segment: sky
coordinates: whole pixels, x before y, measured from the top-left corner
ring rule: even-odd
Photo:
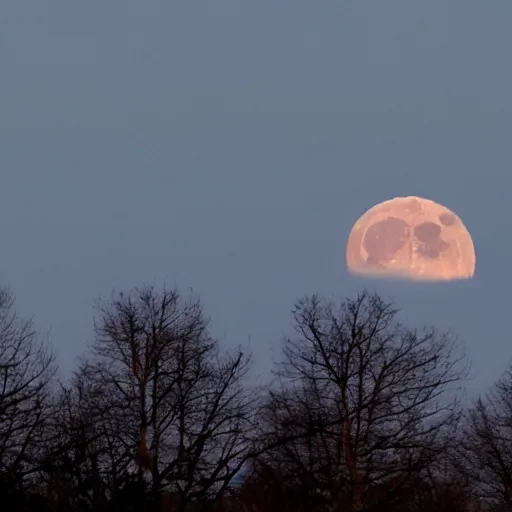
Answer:
[[[122,0],[76,2],[4,0],[0,20],[0,283],[12,286],[21,315],[33,316],[41,333],[49,330],[63,371],[70,371],[93,338],[93,299],[108,298],[113,287],[126,289],[146,283],[165,284],[198,294],[212,320],[212,330],[227,348],[250,342],[257,371],[266,374],[279,353],[280,340],[291,328],[290,309],[299,297],[311,293],[353,298],[365,287],[397,302],[411,326],[434,325],[457,332],[471,359],[473,378],[467,387],[470,393],[484,392],[512,360],[510,310],[512,242],[510,205],[512,141],[511,1],[502,0],[486,3],[472,0],[416,2],[388,0],[384,2],[284,0],[189,2]],[[473,237],[477,258],[476,276],[470,281],[434,284],[366,280],[346,273],[344,247],[353,222],[367,209],[384,199],[409,195],[424,196],[445,205],[461,217]]]

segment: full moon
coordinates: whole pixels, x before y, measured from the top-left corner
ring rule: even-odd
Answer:
[[[476,261],[474,245],[470,234],[460,218],[451,210],[431,200],[413,196],[396,198],[379,203],[368,210],[356,221],[349,235],[346,250],[346,262],[348,270],[353,274],[370,277],[378,276],[421,281],[447,281],[473,278],[475,271]]]

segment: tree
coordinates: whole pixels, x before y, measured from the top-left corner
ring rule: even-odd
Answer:
[[[0,287],[0,473],[12,480],[12,484],[18,483],[26,476],[38,471],[41,448],[46,438],[45,430],[53,411],[51,406],[53,390],[53,380],[56,370],[54,356],[47,341],[38,341],[32,320],[25,320],[19,317],[15,310],[15,301],[10,289]]]
[[[459,469],[468,479],[473,487],[480,495],[482,499],[492,504],[507,504],[512,505],[512,364],[488,393],[482,397],[478,398],[474,404],[467,412],[463,429],[459,442],[460,448],[458,462]]]
[[[222,353],[217,342],[208,334],[208,324],[199,301],[184,300],[177,290],[157,291],[152,285],[134,289],[129,293],[114,293],[110,302],[97,301],[96,336],[91,363],[91,376],[108,396],[109,409],[122,416],[124,426],[116,432],[123,445],[132,448],[139,479],[149,478],[155,492],[169,483],[180,496],[180,506],[183,511],[189,500],[204,500],[221,494],[248,456],[253,433],[258,394],[244,385],[244,378],[250,366],[250,358],[239,349],[234,353]]]
[[[283,357],[278,366],[278,387],[271,393],[266,409],[267,431],[263,439],[269,446],[273,441],[275,448],[259,458],[259,469],[269,466],[283,475],[288,484],[310,489],[311,498],[324,498],[332,510],[360,509],[393,502],[406,484],[430,467],[449,445],[460,417],[461,383],[468,371],[463,354],[457,354],[456,338],[449,334],[439,334],[432,328],[419,330],[406,328],[398,322],[396,308],[375,295],[364,292],[354,300],[347,299],[339,305],[316,296],[307,297],[299,301],[293,309],[295,335],[283,341]]]
[[[97,369],[83,359],[67,386],[62,384],[55,413],[50,424],[51,428],[51,442],[47,444],[42,469],[42,479],[47,493],[58,510],[75,510],[79,507],[92,510],[105,510],[110,499],[131,479],[127,471],[133,460],[134,445],[126,445],[119,433],[125,430],[130,416],[125,409],[119,406],[112,397],[109,388],[104,388],[98,377]]]

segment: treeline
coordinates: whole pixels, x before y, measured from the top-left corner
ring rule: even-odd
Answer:
[[[181,294],[178,290],[143,286],[127,293],[115,292],[108,301],[97,301],[94,320],[95,338],[89,352],[80,359],[70,380],[58,379],[55,355],[49,342],[38,335],[32,323],[17,316],[12,293],[6,287],[0,290],[0,511],[144,511],[148,510],[277,512],[370,511],[381,512],[482,511],[499,504],[512,502],[512,371],[507,372],[488,393],[468,405],[463,390],[470,366],[454,335],[431,328],[416,329],[401,325],[395,305],[367,292],[336,303],[317,296],[304,297],[293,306],[293,334],[282,341],[282,351],[270,383],[250,384],[251,356],[241,348],[226,351],[210,333],[208,319],[199,301]],[[234,486],[233,480],[244,469],[243,485]]]

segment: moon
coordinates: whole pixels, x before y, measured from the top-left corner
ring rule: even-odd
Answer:
[[[353,274],[365,277],[378,277],[399,278],[417,281],[449,281],[473,278],[475,271],[476,259],[473,241],[469,232],[458,215],[446,207],[429,199],[413,196],[393,198],[380,203],[367,210],[355,223],[348,238],[346,249],[346,268]]]

